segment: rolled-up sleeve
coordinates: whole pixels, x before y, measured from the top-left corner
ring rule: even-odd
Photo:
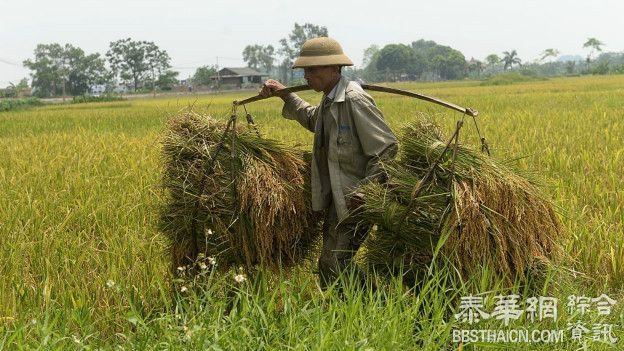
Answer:
[[[364,154],[370,158],[366,166],[365,177],[360,184],[374,180],[378,181],[383,179],[385,175],[381,166],[380,161],[386,161],[390,160],[396,156],[398,149],[398,142],[396,137],[384,119],[383,115],[371,99],[363,96],[351,99],[354,116],[354,122],[361,145]]]
[[[282,116],[287,119],[297,120],[301,125],[312,132],[314,132],[316,123],[317,115],[316,111],[318,107],[313,106],[308,103],[293,93],[287,97],[282,110]]]

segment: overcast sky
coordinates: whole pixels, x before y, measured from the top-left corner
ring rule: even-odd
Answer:
[[[468,58],[482,59],[489,54],[515,49],[523,61],[535,60],[544,49],[555,48],[563,54],[588,54],[581,46],[591,36],[605,43],[604,51],[624,51],[624,30],[621,25],[624,8],[624,0],[540,0],[507,1],[493,0],[455,1],[449,0],[361,1],[302,1],[270,0],[259,1],[191,0],[168,1],[158,0],[67,0],[45,1],[23,0],[0,0],[0,88],[29,75],[21,61],[32,56],[37,43],[68,43],[83,48],[87,53],[107,51],[109,42],[126,37],[154,42],[170,54],[174,68],[181,72],[180,78],[189,77],[197,66],[215,64],[218,56],[220,66],[244,66],[240,53],[247,44],[278,45],[278,41],[290,32],[295,22],[302,24],[308,22],[328,27],[330,36],[338,40],[356,65],[361,65],[363,50],[372,44],[409,43],[422,38],[458,49]]]

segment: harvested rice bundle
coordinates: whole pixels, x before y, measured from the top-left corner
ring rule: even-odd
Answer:
[[[413,189],[444,151],[446,141],[438,127],[429,119],[423,117],[416,122],[406,127],[400,140],[401,153],[398,159],[385,165],[389,181],[383,185],[371,183],[360,189],[366,200],[360,215],[361,220],[376,222],[379,228],[368,237],[362,259],[378,271],[395,272],[402,263],[412,277],[431,260],[436,245],[441,245],[441,252],[465,277],[487,265],[498,275],[510,282],[516,277],[525,278],[525,274],[539,265],[547,264],[561,253],[558,243],[564,233],[552,204],[542,193],[536,182],[522,174],[509,163],[500,161],[458,144],[456,159],[452,163],[452,150],[445,153],[430,178],[422,184],[422,190],[407,213]]]
[[[168,236],[173,268],[189,266],[200,257],[214,257],[223,269],[235,265],[243,265],[249,268],[258,264],[270,269],[294,266],[305,258],[319,235],[318,222],[311,209],[309,190],[309,167],[304,160],[303,153],[293,149],[287,149],[276,141],[257,137],[254,132],[244,128],[238,128],[232,145],[232,132],[223,137],[227,125],[189,110],[185,110],[169,119],[163,140],[164,172],[163,180],[167,195],[166,203],[161,212],[161,230]],[[222,139],[222,149],[217,154],[212,172],[210,165]]]

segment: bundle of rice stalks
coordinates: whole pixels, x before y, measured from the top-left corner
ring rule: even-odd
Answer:
[[[384,165],[388,175],[388,182],[384,184],[369,183],[360,189],[366,200],[359,216],[361,220],[377,223],[378,229],[368,237],[362,259],[377,271],[395,273],[402,267],[408,280],[414,280],[430,262],[438,246],[440,255],[448,259],[465,278],[487,266],[509,283],[516,278],[524,279],[527,273],[548,263],[562,253],[557,244],[564,234],[559,220],[551,202],[544,196],[536,181],[518,171],[510,162],[503,162],[458,144],[454,163],[452,149],[443,154],[447,139],[436,125],[428,118],[422,116],[418,121],[404,128],[400,141],[401,153],[397,159]],[[419,184],[431,166],[442,156],[429,179]],[[415,186],[422,188],[417,198],[411,200]]]
[[[163,140],[164,172],[163,181],[168,196],[161,213],[161,230],[168,236],[173,268],[189,266],[200,258],[215,258],[221,268],[226,268],[234,265],[250,267],[258,265],[271,269],[296,265],[307,256],[319,234],[318,222],[311,209],[309,190],[309,167],[306,163],[302,152],[284,147],[276,141],[258,137],[255,132],[245,128],[237,128],[236,133],[229,133],[223,138],[227,125],[187,109],[169,119]],[[215,155],[213,169],[210,163]]]

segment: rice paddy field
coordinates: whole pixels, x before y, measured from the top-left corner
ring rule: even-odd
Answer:
[[[250,93],[165,97],[151,99],[67,105],[51,105],[0,114],[0,349],[15,350],[25,349],[238,350],[332,350],[480,350],[484,349],[553,350],[624,350],[624,115],[624,76],[617,76],[560,78],[501,86],[482,86],[480,82],[398,83],[391,86],[428,94],[480,111],[480,127],[495,155],[518,159],[519,167],[540,176],[547,184],[543,189],[559,209],[568,237],[562,244],[568,257],[532,290],[518,283],[512,290],[492,278],[487,268],[468,281],[461,281],[454,270],[443,264],[432,266],[416,291],[405,288],[398,279],[380,280],[377,291],[352,289],[348,283],[345,293],[319,291],[313,263],[279,274],[263,272],[248,278],[235,270],[223,274],[209,268],[202,271],[199,284],[174,284],[164,236],[158,230],[159,210],[163,204],[161,139],[168,117],[187,107],[227,121],[233,100],[248,97]],[[248,105],[263,135],[299,149],[311,149],[312,135],[297,123],[281,118],[281,100],[272,99]],[[448,133],[462,115],[432,104],[403,97],[374,93],[374,97],[393,130],[423,113],[433,116]],[[478,147],[478,138],[471,120],[467,120],[459,140]],[[473,330],[493,330],[496,338],[459,338]],[[465,303],[471,295],[482,302],[481,313]],[[300,95],[317,104],[321,95],[309,92]],[[469,309],[482,321],[464,319]],[[541,303],[530,314],[532,297]],[[557,300],[554,309],[540,302]]]

